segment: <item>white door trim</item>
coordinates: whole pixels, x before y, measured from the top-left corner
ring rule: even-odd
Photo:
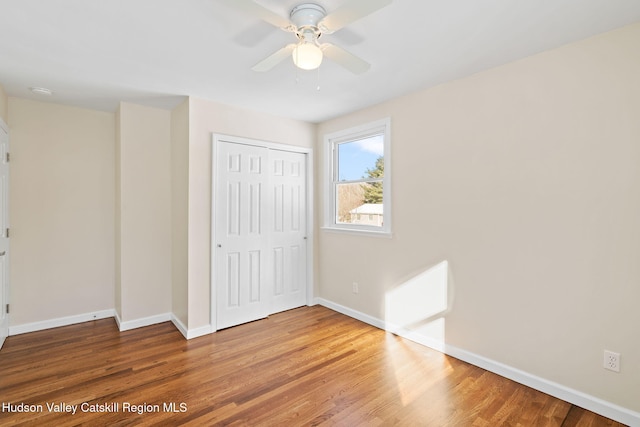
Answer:
[[[218,151],[221,143],[226,142],[255,146],[270,149],[298,153],[306,154],[306,198],[307,218],[306,222],[307,246],[306,256],[307,270],[306,285],[307,305],[314,305],[314,239],[313,205],[314,197],[313,190],[314,186],[313,171],[314,160],[312,148],[301,147],[290,145],[215,133],[212,135],[211,205],[210,276],[210,322],[212,332],[218,331],[217,322],[216,279],[216,274],[214,270],[216,265],[216,226],[216,214],[217,174],[216,167],[218,159]]]
[[[4,199],[2,205],[4,221],[0,226],[0,238],[2,238],[2,243],[0,259],[2,266],[0,270],[0,274],[2,274],[2,280],[0,284],[0,293],[2,293],[0,300],[0,348],[4,343],[5,339],[11,334],[10,319],[10,315],[7,309],[9,305],[10,293],[9,289],[10,285],[10,244],[8,232],[10,225],[9,211],[10,173],[8,154],[10,152],[9,129],[4,121],[0,116],[0,133],[6,140],[6,145],[0,152],[1,157],[0,161],[6,165],[6,175],[3,184],[3,192],[2,196]]]

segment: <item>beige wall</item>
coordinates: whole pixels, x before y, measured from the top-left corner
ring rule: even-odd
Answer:
[[[114,293],[114,114],[99,112],[14,98],[9,98],[9,111],[8,122],[10,126],[12,159],[11,165],[10,214],[12,226],[11,247],[12,254],[11,283],[11,322],[12,326],[104,310],[113,309]]]
[[[188,326],[188,213],[189,137],[189,103],[188,98],[171,112],[171,180],[172,202],[172,313],[183,325]]]
[[[6,94],[2,85],[0,83],[0,117],[6,124],[8,121],[8,98]]]
[[[634,25],[411,95],[324,123],[319,127],[318,142],[324,134],[385,117],[392,118],[393,214],[393,239],[381,239],[319,232],[321,297],[384,320],[388,297],[410,278],[446,260],[450,271],[449,308],[433,312],[431,301],[423,300],[424,314],[420,328],[435,341],[443,337],[451,345],[639,412],[640,342],[638,338],[640,283],[640,88],[639,25]],[[622,372],[618,374],[602,369],[604,348],[622,353]],[[351,282],[360,282],[360,294],[351,293]]]
[[[121,303],[120,320],[124,322],[171,313],[171,225],[171,188],[170,167],[171,134],[170,130],[171,116],[170,111],[121,102],[119,109],[118,165],[119,174],[119,218],[120,226],[119,247],[116,252],[120,259],[119,263],[120,275],[119,279]]]
[[[211,160],[212,132],[304,147],[312,147],[315,140],[315,125],[308,123],[240,109],[190,97],[189,106],[189,184],[188,240],[189,262],[188,270],[189,286],[188,306],[189,318],[189,330],[210,324],[210,271],[211,178],[212,174]]]

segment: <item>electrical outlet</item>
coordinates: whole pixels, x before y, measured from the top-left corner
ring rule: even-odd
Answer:
[[[359,286],[357,282],[353,282],[352,285],[352,290],[354,294],[358,294],[359,292]]]
[[[604,368],[616,372],[620,372],[620,355],[621,354],[606,350],[604,352]]]

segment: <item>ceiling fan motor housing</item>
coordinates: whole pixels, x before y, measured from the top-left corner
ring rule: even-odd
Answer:
[[[309,3],[304,4],[301,4],[293,8],[290,13],[290,21],[300,30],[306,27],[310,27],[317,31],[319,22],[326,16],[326,10],[317,4]]]

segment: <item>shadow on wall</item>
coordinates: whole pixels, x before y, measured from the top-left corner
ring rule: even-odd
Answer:
[[[445,260],[416,274],[415,273],[397,282],[385,296],[385,317],[386,329],[391,332],[442,351],[444,350],[445,336],[445,316],[451,309],[453,302],[453,283],[448,261]]]

